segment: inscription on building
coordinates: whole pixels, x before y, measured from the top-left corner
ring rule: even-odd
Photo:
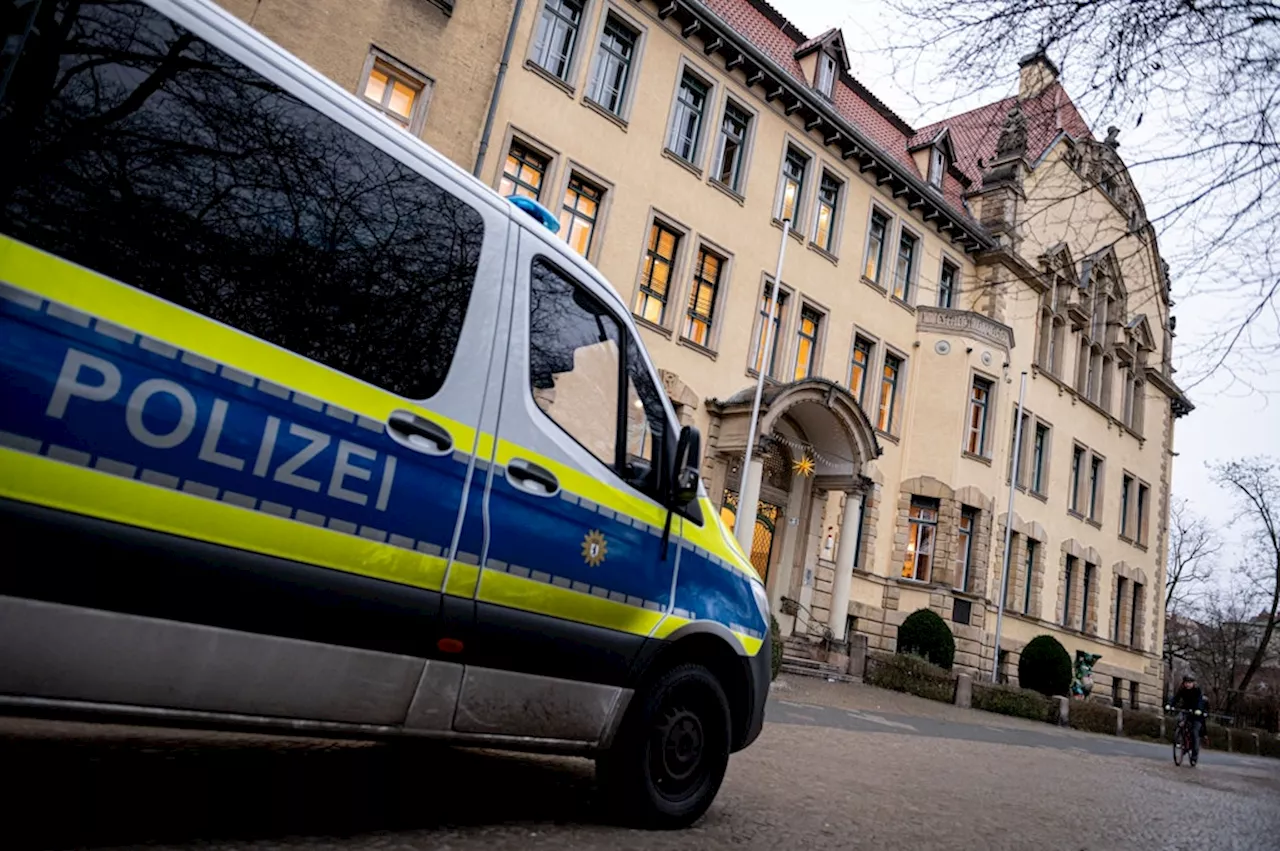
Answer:
[[[1014,347],[1013,332],[1010,327],[976,312],[943,308],[928,307],[920,306],[917,315],[917,330],[938,333],[952,333],[971,337],[988,342],[1007,351]]]

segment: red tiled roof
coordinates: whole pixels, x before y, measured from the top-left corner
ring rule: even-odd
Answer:
[[[1007,114],[1018,99],[1013,96],[943,120],[919,129],[908,145],[915,145],[931,140],[944,128],[949,129],[957,158],[957,165],[976,185],[980,185],[982,171],[977,161],[989,162],[995,155],[996,145]],[[1039,94],[1020,103],[1027,125],[1027,160],[1036,161],[1062,131],[1075,138],[1093,138],[1089,128],[1060,83],[1055,82]]]
[[[958,166],[977,187],[982,183],[978,160],[988,161],[994,156],[996,144],[1006,115],[1017,98],[1010,97],[930,125],[916,132],[853,77],[843,74],[832,95],[835,111],[865,134],[874,143],[913,174],[923,178],[908,148],[934,138],[944,127],[950,129]],[[809,83],[795,57],[798,47],[824,38],[827,33],[810,40],[765,0],[701,0],[714,13],[803,85]],[[1093,138],[1090,129],[1060,84],[1056,82],[1036,96],[1021,103],[1028,124],[1028,160],[1036,160],[1063,130],[1074,138]],[[949,174],[944,180],[943,196],[954,210],[968,216],[962,198],[965,188]]]

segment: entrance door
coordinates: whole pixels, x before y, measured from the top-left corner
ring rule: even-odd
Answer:
[[[767,583],[778,519],[784,515],[783,507],[760,500],[757,504],[757,513],[750,551],[750,560],[763,581]],[[726,490],[721,511],[722,518],[731,531],[733,530],[736,518],[739,495],[735,492]]]

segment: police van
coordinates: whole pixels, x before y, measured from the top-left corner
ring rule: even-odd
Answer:
[[[6,714],[349,736],[404,736],[595,757],[602,789],[632,817],[652,826],[687,826],[711,805],[731,754],[758,737],[770,678],[769,605],[759,578],[708,500],[699,478],[698,431],[679,426],[624,303],[610,284],[541,223],[217,7],[195,0],[4,3],[0,83],[0,527],[8,546],[0,565],[0,707]]]

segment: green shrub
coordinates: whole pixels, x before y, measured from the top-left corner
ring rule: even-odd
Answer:
[[[1259,734],[1259,755],[1280,758],[1280,736],[1273,734],[1264,732]]]
[[[906,693],[941,702],[953,702],[955,692],[955,678],[948,672],[919,657],[906,654],[875,654],[868,659],[867,669],[864,679],[870,685]]]
[[[1156,741],[1160,741],[1161,716],[1156,713],[1127,709],[1123,713],[1122,721],[1124,736],[1140,738]]]
[[[1228,737],[1230,733],[1228,728],[1209,722],[1202,730],[1201,745],[1202,749],[1228,751]],[[1176,716],[1172,721],[1176,725]]]
[[[940,616],[929,609],[920,609],[910,614],[898,628],[897,652],[901,654],[911,654],[923,657],[933,664],[945,670],[950,670],[953,665],[955,653],[955,643],[952,633]]]
[[[1068,695],[1073,675],[1071,658],[1060,642],[1050,635],[1041,635],[1032,639],[1021,652],[1018,668],[1019,686],[1034,690],[1048,697]]]
[[[772,654],[771,663],[771,680],[777,677],[781,667],[783,656],[783,650],[784,646],[782,637],[780,635],[780,629],[775,617],[770,613],[770,627],[771,649]]]
[[[1109,705],[1090,700],[1072,700],[1069,705],[1068,718],[1069,726],[1075,729],[1111,735],[1115,735],[1116,729],[1115,709]]]
[[[1036,691],[1007,685],[973,683],[972,707],[980,710],[1038,721],[1048,721],[1055,708],[1050,700]]]

